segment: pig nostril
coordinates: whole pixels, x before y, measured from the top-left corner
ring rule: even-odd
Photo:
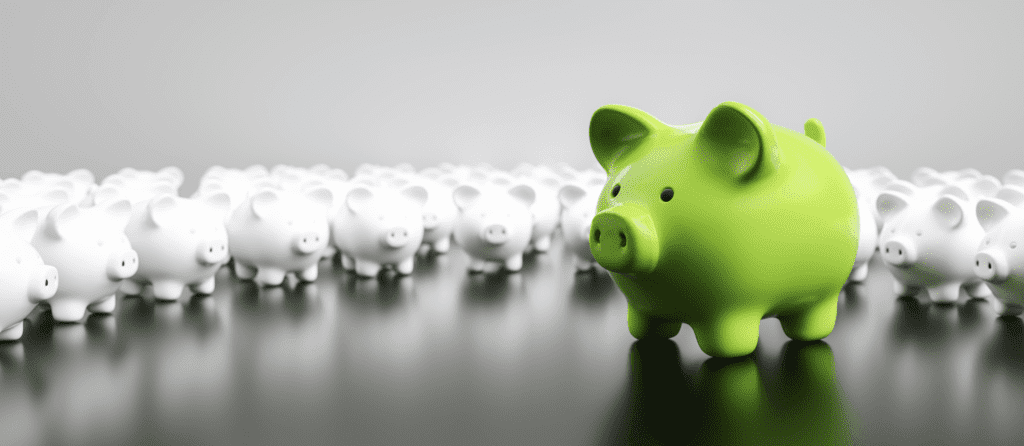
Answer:
[[[988,265],[988,269],[992,269],[992,264],[990,263],[986,264]]]
[[[49,284],[49,280],[47,279],[45,280],[44,281],[44,286],[48,286]]]
[[[620,232],[619,234],[620,240],[620,247],[625,247],[627,243],[626,235],[624,233]]]
[[[887,247],[885,250],[886,253],[889,253],[890,251],[889,247],[888,249]]]
[[[902,255],[902,250],[898,250],[898,255]]]
[[[980,266],[980,262],[976,260],[976,266]]]
[[[601,231],[599,229],[595,229],[594,234],[594,241],[598,243],[600,242]]]

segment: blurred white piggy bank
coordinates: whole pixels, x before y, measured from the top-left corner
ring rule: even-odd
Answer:
[[[44,264],[42,258],[29,242],[38,223],[38,218],[34,210],[13,212],[0,217],[0,275],[0,340],[7,341],[20,339],[23,331],[23,320],[39,302],[52,298],[58,288],[58,273],[56,268]]]
[[[364,277],[375,277],[384,265],[395,265],[396,272],[404,275],[413,272],[414,256],[422,241],[424,232],[422,207],[427,201],[427,192],[422,186],[412,185],[399,191],[361,186],[352,187],[345,199],[345,207],[338,212],[332,226],[333,238],[342,256],[343,267],[350,270],[354,269],[357,274]]]
[[[877,192],[873,193],[855,185],[854,188],[857,199],[859,218],[859,238],[858,247],[852,271],[848,281],[856,283],[862,282],[868,277],[868,264],[878,245],[878,229],[876,225],[874,215],[877,211],[875,204],[877,197]]]
[[[566,249],[574,255],[577,271],[588,271],[594,269],[596,262],[590,249],[589,241],[591,224],[596,212],[598,198],[603,187],[603,183],[599,185],[591,186],[587,189],[574,184],[568,184],[562,187],[557,195],[562,207],[561,224],[562,232]]]
[[[138,268],[138,255],[132,248],[124,231],[132,206],[124,199],[99,207],[81,208],[76,205],[61,205],[50,211],[41,228],[37,230],[31,242],[46,263],[57,269],[61,282],[55,294],[49,301],[54,320],[61,322],[73,322],[82,320],[87,309],[94,313],[112,313],[116,303],[115,293],[123,280],[134,275]]]
[[[234,261],[234,272],[242,280],[253,280],[261,286],[280,286],[288,273],[295,273],[300,281],[314,282],[318,276],[318,263],[328,242],[329,228],[325,208],[331,204],[331,192],[324,188],[318,188],[302,194],[271,189],[264,189],[253,194],[233,212],[227,226],[230,251]]]
[[[214,291],[216,270],[228,259],[227,233],[221,215],[230,205],[228,194],[220,193],[204,197],[202,201],[167,195],[158,196],[142,206],[136,206],[124,232],[139,257],[139,267],[135,275],[122,283],[121,290],[129,294],[141,294],[144,286],[151,285],[154,298],[161,300],[177,300],[187,286],[197,294],[209,294]]]
[[[955,303],[962,285],[971,297],[985,297],[991,294],[987,286],[974,273],[974,258],[984,233],[974,211],[977,202],[958,186],[946,186],[938,194],[922,193],[912,196],[893,190],[882,192],[877,199],[877,207],[885,222],[878,240],[883,261],[895,278],[894,290],[897,295],[914,295],[922,288],[926,289],[932,301],[943,303]]]
[[[523,262],[523,253],[530,242],[532,222],[531,206],[535,200],[536,194],[533,188],[528,185],[519,185],[506,189],[499,187],[486,187],[481,189],[468,185],[463,185],[453,190],[453,198],[460,211],[453,234],[455,242],[463,248],[470,257],[470,272],[495,271],[503,266],[513,272],[521,270]]]
[[[987,232],[978,250],[974,264],[975,274],[986,282],[996,298],[996,308],[1000,315],[1013,316],[1024,313],[1024,207],[1024,188],[1008,186],[999,191],[994,199],[981,199],[976,207],[977,216]]]
[[[422,209],[422,223],[424,230],[422,243],[423,247],[421,251],[425,254],[431,251],[438,253],[447,253],[450,249],[451,240],[455,222],[459,212],[452,198],[452,191],[458,184],[452,179],[445,179],[439,178],[435,180],[425,179],[418,183],[427,190],[427,200]]]

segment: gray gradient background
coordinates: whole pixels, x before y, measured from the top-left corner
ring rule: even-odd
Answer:
[[[972,167],[1000,177],[1008,168],[1022,167],[1018,131],[1024,118],[1024,36],[1019,29],[1024,3],[888,3],[840,6],[806,2],[775,6],[727,3],[564,3],[418,2],[388,3],[346,2],[253,4],[212,2],[58,2],[0,2],[0,177],[17,176],[27,170],[64,171],[86,166],[101,177],[125,166],[152,169],[175,164],[186,172],[185,194],[194,188],[199,176],[209,165],[243,166],[255,163],[307,165],[323,162],[350,170],[360,163],[432,165],[442,161],[485,162],[509,169],[519,162],[594,165],[587,139],[587,124],[594,109],[611,102],[636,106],[673,125],[699,121],[717,104],[730,99],[755,107],[774,123],[797,129],[811,116],[824,122],[830,150],[846,167],[888,166],[902,178],[920,164],[945,169]]]

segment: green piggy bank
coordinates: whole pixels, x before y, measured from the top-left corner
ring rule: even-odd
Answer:
[[[636,339],[675,337],[684,321],[692,327],[701,350],[714,357],[736,357],[752,353],[758,341],[760,319],[777,316],[786,335],[795,340],[814,341],[826,337],[834,328],[839,294],[852,269],[858,245],[859,228],[857,204],[852,184],[840,164],[824,149],[824,130],[816,119],[807,120],[804,134],[771,124],[758,112],[740,103],[726,102],[713,109],[702,123],[671,127],[639,109],[618,105],[604,106],[594,113],[588,130],[593,153],[609,175],[590,228],[590,248],[597,262],[609,271],[628,301],[628,329]]]

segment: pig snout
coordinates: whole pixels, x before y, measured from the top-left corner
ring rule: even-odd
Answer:
[[[908,240],[901,238],[886,241],[881,248],[882,257],[885,262],[895,266],[909,266],[917,261],[917,255],[916,248],[913,243]]]
[[[411,237],[410,231],[406,228],[400,227],[394,227],[384,232],[381,237],[381,241],[386,247],[395,249],[403,247],[409,244]]]
[[[998,251],[989,249],[978,253],[975,258],[974,269],[975,274],[980,278],[987,281],[996,283],[1004,281],[1009,277],[1009,264],[1004,254]]]
[[[440,222],[437,214],[431,212],[423,213],[423,226],[425,230],[430,230],[434,229],[438,227]]]
[[[296,236],[293,241],[293,247],[296,252],[306,255],[311,254],[321,249],[326,247],[328,237],[312,231],[311,232],[303,233]]]
[[[511,234],[508,227],[502,224],[489,224],[484,227],[480,236],[486,242],[493,245],[500,245],[509,241]]]
[[[228,257],[227,240],[213,240],[200,243],[197,247],[197,260],[202,265],[214,265],[222,262]]]
[[[109,278],[116,281],[132,277],[137,272],[139,260],[137,252],[131,249],[125,251],[121,251],[118,255],[113,256],[107,268],[107,273]]]
[[[38,303],[54,296],[57,290],[58,284],[58,273],[56,268],[48,265],[43,265],[34,271],[29,283],[28,298],[31,303]]]
[[[596,261],[603,267],[611,271],[623,273],[650,272],[654,270],[660,253],[656,230],[651,216],[638,207],[630,205],[622,205],[598,213],[591,222],[589,234],[590,249]]]

